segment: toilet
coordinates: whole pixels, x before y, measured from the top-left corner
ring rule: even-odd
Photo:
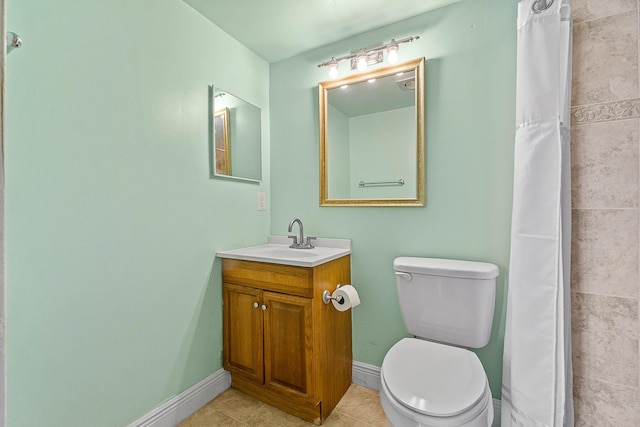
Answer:
[[[393,427],[417,426],[472,427],[490,427],[494,417],[491,393],[486,374],[478,357],[466,348],[482,348],[489,342],[494,308],[497,266],[488,263],[432,258],[400,257],[393,260],[400,308],[406,328],[415,338],[403,338],[386,353],[381,369],[380,403]]]

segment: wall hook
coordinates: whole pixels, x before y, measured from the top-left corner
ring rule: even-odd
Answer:
[[[11,52],[13,49],[21,47],[23,43],[21,38],[15,33],[8,31],[6,34],[6,44],[7,54]]]

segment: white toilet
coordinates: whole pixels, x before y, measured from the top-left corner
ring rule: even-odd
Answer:
[[[394,427],[416,426],[486,427],[491,425],[494,417],[491,392],[482,364],[474,353],[462,347],[481,348],[487,344],[490,336],[494,307],[497,266],[487,263],[431,258],[399,257],[394,262],[399,303],[405,325],[414,338],[403,338],[386,353],[381,369],[381,386],[380,397],[383,409]]]

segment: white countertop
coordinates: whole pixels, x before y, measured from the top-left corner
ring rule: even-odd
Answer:
[[[307,267],[313,267],[341,257],[351,253],[351,239],[317,238],[313,243],[315,247],[311,249],[300,249],[288,248],[292,240],[284,236],[269,236],[267,244],[217,252],[216,257],[261,262]]]

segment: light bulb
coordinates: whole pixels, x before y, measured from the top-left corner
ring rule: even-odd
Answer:
[[[360,71],[365,71],[367,68],[367,55],[363,52],[357,56],[357,69]]]
[[[398,52],[399,48],[398,44],[392,39],[387,48],[387,59],[390,64],[394,64],[398,62],[399,58]]]
[[[333,58],[332,57],[332,61],[330,61],[329,66],[329,75],[331,79],[333,79],[337,78],[339,74],[338,69],[338,61]]]

